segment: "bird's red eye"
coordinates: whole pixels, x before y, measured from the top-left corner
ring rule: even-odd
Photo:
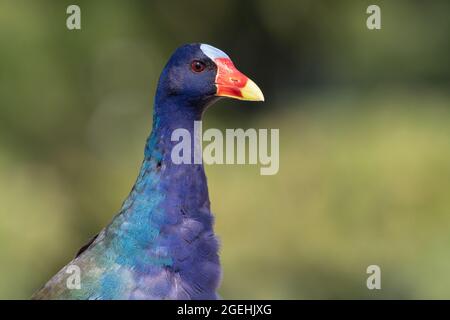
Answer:
[[[196,60],[191,63],[191,67],[192,71],[197,72],[197,73],[202,72],[205,68],[205,64],[203,62]]]

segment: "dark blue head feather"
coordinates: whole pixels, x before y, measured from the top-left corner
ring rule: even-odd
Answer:
[[[216,92],[215,80],[217,72],[217,66],[201,49],[201,44],[189,44],[178,48],[168,61],[160,77],[155,99],[155,117],[160,117],[167,113],[180,112],[180,116],[188,117],[191,120],[192,115],[197,121],[206,106],[218,99]],[[194,72],[191,65],[195,62],[200,62],[205,66],[202,72]],[[178,114],[172,114],[174,117]]]

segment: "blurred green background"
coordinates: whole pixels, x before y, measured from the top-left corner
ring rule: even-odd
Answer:
[[[207,1],[49,1],[0,0],[0,299],[27,298],[74,256],[77,249],[111,220],[134,183],[142,160],[145,140],[151,128],[152,101],[158,76],[171,52],[182,43],[207,42],[229,53],[238,68],[255,80],[265,93],[266,103],[257,105],[224,99],[206,113],[205,126],[224,128],[280,128],[280,172],[274,176],[260,176],[258,166],[207,166],[212,207],[216,217],[216,231],[222,242],[221,257],[224,273],[221,294],[224,298],[326,299],[333,298],[450,298],[450,39],[450,1],[319,1],[315,0]],[[366,28],[366,8],[370,3],[381,6],[382,30],[371,31]],[[82,31],[66,30],[67,5],[78,4],[82,12]],[[382,291],[366,289],[366,268],[375,263],[382,269]]]

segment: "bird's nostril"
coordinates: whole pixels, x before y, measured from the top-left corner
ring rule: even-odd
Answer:
[[[234,83],[239,83],[239,79],[234,78],[230,78],[230,81]]]

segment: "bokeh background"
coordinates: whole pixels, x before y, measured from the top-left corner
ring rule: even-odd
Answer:
[[[315,0],[205,1],[49,1],[0,0],[0,299],[26,298],[72,258],[77,249],[111,220],[130,190],[141,164],[145,140],[151,129],[152,101],[158,76],[171,52],[182,43],[207,42],[228,52],[237,66],[259,84],[268,100],[262,105],[223,100],[207,112],[205,126],[224,128],[280,128],[280,172],[274,176],[261,176],[257,165],[216,165],[207,167],[213,211],[216,216],[216,231],[221,239],[224,276],[220,294],[225,298],[323,299],[338,298],[450,298],[450,26],[450,1],[319,1]],[[66,30],[66,7],[77,3],[82,9],[82,31]],[[366,7],[372,3],[381,6],[382,30],[371,31],[366,28]],[[366,289],[366,268],[375,263],[382,269],[382,291]]]

